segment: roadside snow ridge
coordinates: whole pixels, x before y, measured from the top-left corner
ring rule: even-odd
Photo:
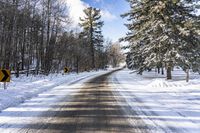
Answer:
[[[171,81],[167,81],[162,79],[156,79],[154,80],[146,86],[150,87],[157,88],[163,87],[161,88],[174,87],[182,87],[185,85],[179,82],[180,83],[175,82],[177,83]]]

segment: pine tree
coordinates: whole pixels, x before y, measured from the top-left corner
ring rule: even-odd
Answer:
[[[80,25],[83,29],[83,35],[87,37],[89,40],[90,48],[90,52],[92,59],[92,63],[91,65],[92,69],[95,69],[95,48],[101,46],[103,41],[103,37],[101,31],[102,33],[101,29],[103,25],[103,21],[100,20],[101,18],[100,10],[92,7],[89,7],[84,10],[85,16],[84,18],[80,18]]]
[[[142,63],[137,63],[139,72],[141,72],[149,68],[163,67],[165,65],[167,72],[167,79],[172,79],[171,72],[172,68],[176,65],[182,67],[185,71],[191,68],[192,64],[196,60],[191,58],[193,54],[199,58],[198,52],[199,50],[198,48],[200,44],[199,41],[199,36],[197,28],[193,26],[200,19],[194,13],[195,7],[193,1],[183,0],[169,0],[165,1],[161,0],[154,1],[150,0],[128,0],[131,6],[131,11],[123,15],[123,17],[129,17],[130,24],[127,24],[128,29],[130,31],[124,39],[125,40],[130,42],[132,47],[131,51],[133,55],[132,61],[136,61],[141,58],[138,54],[142,56]]]

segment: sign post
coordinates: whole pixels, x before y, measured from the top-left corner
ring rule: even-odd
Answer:
[[[4,84],[4,90],[6,90],[7,89],[6,82],[2,83]]]

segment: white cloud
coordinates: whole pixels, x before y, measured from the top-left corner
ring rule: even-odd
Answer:
[[[117,19],[117,16],[116,16],[112,14],[107,10],[103,10],[101,11],[102,19],[105,21],[111,21]]]
[[[73,22],[73,25],[71,25],[75,28],[78,24],[79,22],[79,18],[84,16],[83,10],[87,7],[89,6],[89,5],[80,0],[66,0],[67,5],[68,5],[70,16]]]
[[[70,18],[71,18],[73,23],[72,24],[72,28],[76,28],[77,27],[79,22],[80,22],[79,18],[84,16],[84,14],[83,10],[87,7],[89,7],[89,4],[86,3],[81,0],[65,0],[65,1],[67,5],[69,10]],[[107,21],[111,21],[117,19],[117,17],[109,12],[109,11],[105,9],[101,11],[102,19],[102,20]],[[100,2],[102,0],[95,0],[96,2]]]

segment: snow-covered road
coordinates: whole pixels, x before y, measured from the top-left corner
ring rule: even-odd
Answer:
[[[13,105],[17,105],[14,107],[10,107],[6,109],[1,111],[0,116],[0,133],[5,133],[12,132],[16,133],[21,132],[23,133],[28,132],[35,132],[43,126],[48,123],[50,125],[55,124],[62,125],[62,121],[68,121],[68,117],[59,118],[60,122],[51,118],[55,116],[61,111],[66,111],[73,110],[73,108],[65,108],[64,106],[68,104],[68,102],[73,101],[74,95],[78,93],[85,82],[99,76],[108,72],[109,71],[98,71],[100,72],[83,73],[76,75],[71,75],[55,77],[54,76],[55,80],[49,80],[45,79],[46,83],[42,83],[34,88],[34,82],[41,82],[36,80],[32,83],[23,83],[29,88],[22,89],[18,94],[15,89],[11,90],[2,91],[1,90],[2,94],[14,91],[14,94],[8,94],[12,96],[7,98],[7,102],[5,96],[1,104],[9,103],[14,101]],[[20,85],[18,85],[17,91],[20,91]],[[50,131],[54,132],[55,131],[49,128],[48,132]],[[24,102],[21,105],[20,102]],[[28,97],[33,97],[31,99]],[[16,103],[14,100],[16,98]],[[42,78],[42,82],[44,82]],[[20,99],[23,98],[23,100]]]
[[[61,83],[55,84],[52,88],[46,89],[33,98],[25,100],[22,104],[2,110],[0,114],[0,133],[26,133],[33,133],[38,132],[45,133],[70,132],[68,133],[79,132],[91,133],[96,132],[104,132],[123,133],[127,132],[142,133],[199,133],[200,131],[200,80],[199,75],[191,74],[192,80],[188,83],[186,83],[180,79],[176,78],[177,80],[167,81],[161,76],[149,74],[141,76],[136,74],[129,74],[132,72],[124,68],[124,70],[115,72],[107,71],[95,72],[84,74],[67,83],[63,83],[64,79],[58,81]],[[182,73],[178,71],[176,75],[182,78]]]
[[[121,133],[128,132],[146,133],[148,131],[148,127],[146,127],[141,119],[134,119],[134,123],[129,124],[130,114],[125,113],[125,109],[130,110],[130,106],[126,106],[126,102],[122,96],[116,93],[113,93],[113,90],[108,81],[108,76],[112,75],[112,73],[116,71],[112,71],[105,74],[105,72],[89,78],[82,80],[71,85],[67,84],[63,84],[43,93],[39,94],[38,97],[30,99],[26,101],[21,105],[3,110],[0,114],[0,132],[3,133],[11,132],[16,133],[38,132],[43,133],[54,133],[61,132],[65,133],[67,132],[71,133],[76,132],[92,133],[97,132],[111,132],[115,133],[117,132]],[[118,101],[124,102],[123,104],[119,104]]]

